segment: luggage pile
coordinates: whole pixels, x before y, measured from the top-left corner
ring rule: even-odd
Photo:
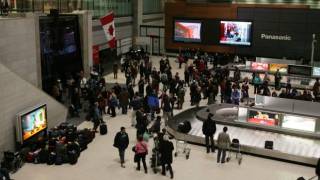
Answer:
[[[33,163],[37,164],[41,163],[45,163],[49,165],[59,165],[67,163],[73,165],[77,163],[79,157],[81,152],[87,149],[88,144],[92,142],[95,137],[95,131],[88,129],[77,130],[77,127],[71,124],[67,123],[63,123],[59,125],[59,126],[49,130],[46,138],[38,140],[37,142],[34,142],[21,150],[21,154],[23,154],[24,160],[29,163]]]

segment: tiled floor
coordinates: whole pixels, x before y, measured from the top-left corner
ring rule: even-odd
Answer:
[[[137,173],[133,159],[133,152],[130,150],[135,142],[135,129],[130,126],[130,110],[128,115],[118,115],[116,118],[104,117],[108,125],[109,130],[108,135],[103,136],[97,135],[96,139],[90,144],[87,150],[82,153],[77,164],[73,166],[69,165],[55,166],[28,164],[24,165],[17,173],[12,176],[15,180],[21,180],[25,179],[32,180],[102,180],[125,180],[129,179],[134,180],[152,179],[156,180],[169,179],[159,174],[155,174],[150,170],[146,176],[142,171]],[[234,161],[224,164],[216,164],[216,154],[206,154],[204,147],[192,145],[190,159],[188,160],[182,157],[175,158],[173,164],[175,179],[180,180],[194,180],[198,179],[205,180],[285,180],[296,180],[299,176],[312,177],[314,174],[314,168],[254,157],[245,155],[241,167]],[[130,137],[130,145],[126,155],[127,164],[125,169],[120,168],[117,150],[112,146],[115,133],[119,130],[121,126],[125,126]],[[93,126],[90,122],[85,122],[78,128],[89,127]],[[115,82],[109,74],[106,78],[108,82]],[[186,98],[185,108],[189,108],[188,98],[188,92]],[[153,59],[155,65],[158,65],[159,58],[155,57]],[[124,81],[122,74],[117,81],[118,83]],[[172,69],[177,69],[177,65],[172,63],[174,68]],[[152,148],[152,139],[149,143]],[[201,102],[202,106],[207,102]],[[180,70],[180,75],[184,74]]]

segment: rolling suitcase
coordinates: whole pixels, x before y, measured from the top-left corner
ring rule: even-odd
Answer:
[[[265,141],[265,149],[269,149],[273,150],[273,141]]]
[[[107,125],[105,123],[101,123],[100,126],[100,135],[104,135],[107,134]]]

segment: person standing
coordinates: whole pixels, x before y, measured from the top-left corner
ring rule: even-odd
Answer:
[[[316,82],[314,84],[312,89],[315,100],[316,101],[318,102],[320,98],[320,85],[319,78],[316,78]]]
[[[143,141],[143,137],[142,136],[138,136],[137,140],[138,140],[135,146],[135,154],[136,152],[135,156],[137,156],[137,166],[136,170],[140,171],[140,161],[142,161],[144,168],[145,173],[147,174],[146,156],[148,153],[148,149],[147,144]]]
[[[318,180],[320,180],[320,158],[319,158],[317,163],[316,170],[315,170],[317,177],[318,175]]]
[[[280,71],[279,73],[279,69],[278,68],[274,76],[275,80],[275,88],[276,90],[280,90],[281,88],[280,82],[282,77],[281,76]]]
[[[125,160],[125,151],[127,148],[129,143],[129,139],[128,135],[125,130],[125,127],[121,127],[120,132],[117,133],[114,139],[114,143],[113,146],[117,148],[119,152],[121,167],[124,168],[125,168],[125,164],[124,166]]]
[[[216,125],[215,121],[211,119],[213,116],[212,112],[211,114],[210,112],[209,114],[206,121],[205,120],[202,127],[202,131],[205,136],[205,139],[207,151],[208,154],[210,152],[210,148],[213,153],[215,152],[214,141],[214,135],[216,131]],[[211,141],[211,146],[209,141],[209,140]]]
[[[241,95],[237,85],[233,85],[233,90],[231,96],[232,103],[236,105],[239,105],[241,97]]]
[[[92,110],[92,117],[93,115],[92,120],[94,125],[93,128],[94,131],[97,132],[97,128],[98,128],[102,120],[102,114],[99,108],[99,104],[100,103],[96,102],[95,101],[94,106]]]
[[[171,165],[173,161],[173,157],[172,154],[174,150],[174,147],[172,142],[167,139],[167,136],[163,136],[163,137],[159,144],[159,151],[161,155],[160,162],[161,162],[162,170],[162,175],[166,176],[166,169],[169,170],[170,174],[170,178],[173,179],[174,175],[173,174],[172,166]]]
[[[131,100],[130,105],[132,108],[133,109],[131,119],[131,126],[134,127],[135,127],[137,122],[136,121],[136,114],[137,112],[141,107],[142,102],[140,101],[142,101],[140,97],[138,96],[138,92],[136,92],[133,97],[132,102]]]
[[[114,63],[113,67],[114,79],[117,79],[118,69],[118,64],[116,63]]]
[[[217,164],[218,162],[219,164],[221,159],[221,163],[226,163],[225,162],[226,152],[229,147],[229,146],[231,143],[230,137],[228,133],[227,135],[228,128],[226,127],[224,127],[223,130],[223,132],[219,133],[217,143],[218,149],[217,160]],[[222,158],[221,156],[222,154]]]
[[[171,111],[172,109],[169,97],[167,94],[164,94],[163,98],[162,96],[161,107],[163,111],[163,116],[162,116],[164,120],[165,124],[166,127],[168,124],[169,119],[170,121],[171,115]]]
[[[127,110],[129,103],[129,94],[126,88],[122,88],[124,89],[120,92],[118,99],[119,97],[119,102],[122,109],[122,114],[127,114]]]

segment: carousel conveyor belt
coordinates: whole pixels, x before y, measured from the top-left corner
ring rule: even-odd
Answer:
[[[250,128],[231,126],[233,125],[222,125],[217,122],[217,130],[214,138],[216,142],[218,135],[222,130],[224,126],[228,126],[228,132],[231,138],[231,139],[235,138],[239,139],[242,147],[242,152],[256,155],[266,157],[287,161],[311,165],[316,165],[317,160],[320,156],[320,139],[312,139],[278,133],[261,130],[249,129]],[[200,144],[205,144],[204,136],[202,132],[202,126],[203,122],[196,117],[197,112],[201,109],[196,108],[192,108],[175,115],[169,123],[168,132],[173,135],[176,139],[183,140],[191,143]],[[184,134],[177,131],[180,122],[186,121],[190,121],[192,128],[188,134]],[[266,140],[273,141],[274,145],[273,150],[263,148]]]

